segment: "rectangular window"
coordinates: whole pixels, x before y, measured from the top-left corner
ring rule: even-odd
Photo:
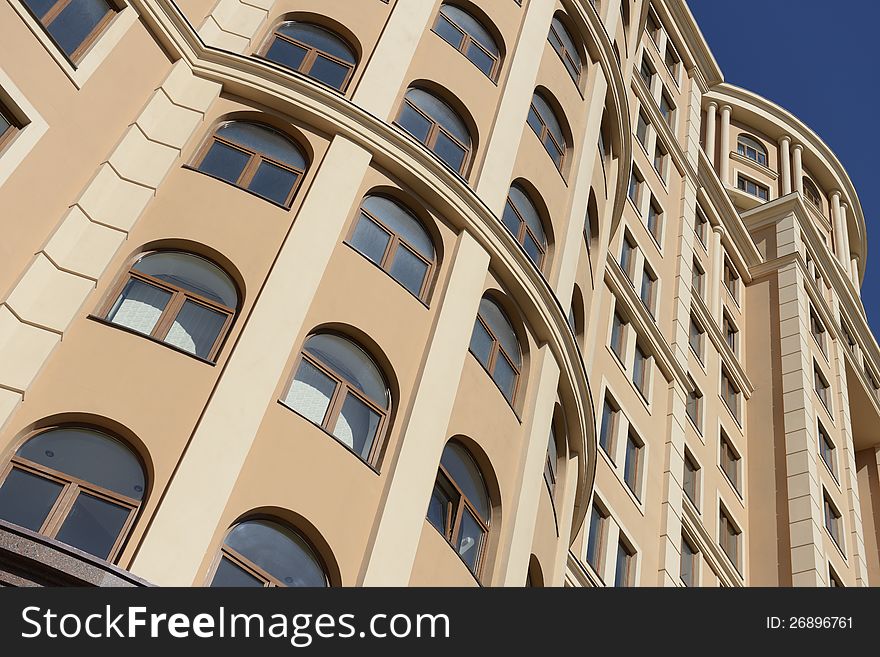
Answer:
[[[651,9],[649,11],[646,24],[646,31],[655,43],[659,43],[660,25],[659,21]]]
[[[636,169],[632,169],[628,193],[629,198],[635,206],[637,211],[641,215],[641,209],[640,204],[642,191],[642,187],[644,183],[643,179]]]
[[[726,368],[722,367],[721,376],[721,391],[722,397],[726,405],[736,420],[739,421],[739,406],[740,390],[733,382]]]
[[[20,127],[17,121],[13,118],[12,113],[7,110],[1,103],[0,106],[0,149],[10,142]]]
[[[695,212],[694,225],[694,232],[701,243],[705,248],[707,241],[708,221],[706,218],[704,213],[698,205]]]
[[[818,422],[819,445],[820,455],[823,461],[835,479],[837,478],[836,469],[836,456],[835,447],[828,434],[821,422]]]
[[[595,504],[592,507],[588,539],[586,560],[593,568],[596,572],[601,574],[604,554],[604,542],[607,529],[608,515]]]
[[[739,276],[729,259],[725,255],[723,269],[723,281],[725,286],[735,301],[738,301],[739,282],[740,280]]]
[[[614,401],[607,395],[603,405],[603,412],[601,422],[599,440],[600,446],[613,461],[615,437],[618,425],[620,410]]]
[[[823,490],[824,504],[825,527],[838,547],[843,548],[843,526],[842,517],[837,508],[831,500],[827,492]]]
[[[704,290],[705,272],[698,260],[696,258],[693,260],[692,277],[692,289],[700,298],[704,298]]]
[[[680,569],[681,575],[681,579],[685,586],[692,587],[696,585],[697,581],[698,551],[684,534],[681,535],[681,564]]]
[[[663,217],[663,211],[660,207],[655,198],[652,196],[648,209],[647,226],[648,230],[654,238],[659,244],[661,241],[661,237]]]
[[[640,498],[640,482],[642,466],[641,461],[644,444],[638,436],[631,430],[627,434],[627,439],[624,469],[624,480],[627,486],[637,498]]]
[[[616,356],[623,362],[625,358],[625,328],[627,323],[619,313],[615,310],[613,321],[611,336],[611,347]]]
[[[738,570],[740,568],[739,559],[741,532],[734,523],[725,510],[721,508],[719,514],[719,531],[720,545],[725,553]]]
[[[720,436],[720,465],[727,478],[737,492],[740,492],[740,470],[741,458],[733,448],[728,438],[722,430]]]
[[[692,378],[688,377],[690,383],[693,389],[688,392],[687,404],[686,408],[688,416],[700,433],[702,433],[702,420],[703,394],[696,385]]]
[[[685,450],[684,463],[683,490],[685,494],[697,510],[699,510],[699,484],[700,468],[687,450]]]
[[[831,399],[830,386],[825,377],[820,370],[817,364],[814,361],[814,386],[816,392],[823,404],[830,413],[831,410]]]
[[[666,50],[664,60],[664,62],[669,72],[678,83],[678,73],[681,60],[680,59],[670,41],[667,41]]]
[[[738,338],[739,330],[730,318],[726,311],[723,314],[723,333],[725,337],[725,340],[734,354],[738,354]]]
[[[635,265],[636,259],[635,257],[636,247],[629,234],[625,231],[622,243],[620,265],[632,284],[635,278]]]
[[[638,114],[637,120],[636,135],[638,140],[643,147],[647,149],[648,121],[641,109]]]
[[[829,565],[829,587],[838,587],[842,588],[845,586],[840,578]]]
[[[635,350],[635,356],[633,372],[633,382],[640,393],[647,400],[649,373],[649,358],[638,344]]]
[[[22,0],[53,41],[65,54],[71,62],[78,62],[116,13],[116,9],[105,0]]]
[[[622,539],[618,543],[617,559],[616,566],[614,587],[628,587],[633,586],[634,574],[635,551]]]
[[[769,199],[769,188],[746,177],[739,174],[737,176],[737,188],[746,193],[765,201]]]
[[[656,301],[657,277],[646,264],[643,271],[640,294],[641,301],[653,318],[655,316],[656,308]]]
[[[665,176],[666,162],[668,157],[668,153],[666,150],[658,140],[655,144],[655,148],[653,165],[660,178],[665,181]]]
[[[856,342],[852,336],[850,331],[846,325],[841,322],[840,326],[842,331],[846,346],[855,357],[858,353],[858,347]]]
[[[674,129],[674,113],[675,107],[666,92],[664,91],[661,96],[660,105],[660,112],[663,118],[670,127]]]
[[[693,315],[691,315],[690,324],[689,345],[700,362],[704,362],[703,358],[703,354],[705,335],[705,331]]]
[[[826,343],[827,334],[824,325],[818,317],[812,305],[810,308],[810,321],[811,333],[822,351],[827,357],[827,341]]]
[[[639,71],[640,75],[649,91],[651,88],[655,72],[648,58],[647,54],[643,54],[641,65]]]

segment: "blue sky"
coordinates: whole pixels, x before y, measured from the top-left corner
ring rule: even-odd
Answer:
[[[864,211],[868,235],[868,256],[867,271],[862,289],[862,299],[874,336],[880,335],[880,231],[875,219],[880,211],[880,185],[876,179],[880,154],[880,127],[874,122],[880,100],[879,78],[874,51],[869,46],[877,41],[876,27],[880,19],[880,3],[876,0],[840,0],[836,3],[814,0],[688,0],[688,4],[710,46],[727,82],[749,89],[775,102],[795,114],[819,135],[837,155],[854,183]]]

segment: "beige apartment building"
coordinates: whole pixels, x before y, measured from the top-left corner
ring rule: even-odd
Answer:
[[[880,583],[880,437],[880,353],[858,296],[867,256],[865,221],[856,191],[838,159],[808,126],[771,101],[726,83],[684,0],[0,0],[0,583],[5,585],[204,586],[863,586]]]

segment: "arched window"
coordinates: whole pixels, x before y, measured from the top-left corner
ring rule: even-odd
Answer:
[[[397,202],[383,196],[370,195],[364,198],[360,208],[360,212],[348,241],[356,250],[378,265],[414,295],[424,300],[429,289],[435,264],[435,254],[432,240],[421,224],[410,211]]]
[[[62,542],[102,559],[113,561],[119,553],[130,531],[143,499],[146,484],[144,472],[138,457],[123,443],[99,431],[82,427],[61,427],[42,432],[25,442],[17,451],[0,475],[0,518]]]
[[[508,401],[512,403],[515,398],[522,366],[522,355],[520,346],[514,330],[504,311],[494,301],[484,296],[480,303],[470,343],[470,350],[491,376]]]
[[[366,352],[349,339],[330,333],[321,333],[312,336],[306,341],[292,382],[283,400],[285,405],[331,434],[371,466],[376,463],[391,409],[391,396],[387,383],[378,366]]]
[[[582,60],[577,47],[571,35],[563,23],[557,15],[553,17],[548,38],[549,41],[561,59],[567,71],[576,84],[579,83],[582,70]]]
[[[540,269],[544,261],[547,248],[547,242],[540,217],[536,208],[524,190],[519,185],[515,184],[510,187],[507,200],[503,214],[503,221],[506,227],[523,247],[531,260]]]
[[[258,519],[239,523],[228,533],[221,549],[211,582],[210,587],[325,587],[329,585],[325,570],[315,551],[304,537],[292,528],[270,520]]]
[[[289,207],[306,168],[306,159],[299,147],[288,137],[265,125],[245,122],[228,122],[218,127],[212,136],[200,151],[196,159],[196,168],[202,172],[225,181],[285,207]]]
[[[529,125],[541,141],[557,168],[561,171],[566,151],[566,143],[561,126],[553,110],[547,102],[539,93],[534,92],[527,120]]]
[[[428,510],[427,517],[433,526],[444,535],[473,573],[479,577],[485,549],[485,545],[491,518],[491,509],[488,492],[479,468],[467,450],[457,442],[451,440],[444,448]]]
[[[740,134],[737,139],[737,153],[762,165],[767,166],[767,153],[765,147],[755,139],[745,134]]]
[[[294,21],[287,21],[278,25],[260,54],[265,58],[308,76],[338,90],[343,90],[349,81],[356,65],[357,60],[353,49],[337,35],[328,30],[313,24]]]
[[[548,442],[548,447],[545,460],[544,479],[550,493],[551,502],[555,502],[555,495],[558,473],[558,462],[559,460],[557,439],[555,430],[551,424]]]
[[[105,0],[24,0],[24,3],[53,41],[65,54],[71,62],[78,63],[84,55],[112,20],[117,12],[116,8]]]
[[[804,195],[813,205],[821,211],[822,205],[821,197],[818,188],[808,177],[804,176],[802,180]]]
[[[480,22],[469,13],[458,7],[447,4],[443,4],[440,9],[433,30],[448,43],[461,52],[487,76],[491,79],[495,79],[500,67],[500,52],[495,40]]]
[[[472,141],[468,130],[460,116],[447,104],[432,94],[417,88],[410,88],[406,94],[395,124],[401,127],[433,151],[441,160],[458,173],[464,174],[470,159]]]
[[[207,360],[214,360],[221,344],[230,327],[238,306],[238,295],[235,285],[227,274],[208,260],[189,253],[174,251],[161,251],[144,255],[136,261],[108,298],[110,303],[102,315],[108,322],[151,337]]]

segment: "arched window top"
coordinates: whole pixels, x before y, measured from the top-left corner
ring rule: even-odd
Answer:
[[[238,523],[227,535],[211,585],[213,587],[254,587],[277,586],[300,587],[328,587],[328,579],[320,560],[307,540],[293,529],[274,521],[259,519]]]
[[[537,209],[529,196],[521,186],[515,183],[509,189],[508,198],[503,215],[503,222],[507,228],[524,248],[532,261],[540,268],[543,263],[547,247],[547,241],[541,219]]]
[[[304,351],[319,359],[347,381],[351,385],[386,410],[390,404],[390,394],[383,375],[373,360],[364,350],[348,339],[332,333],[321,333],[311,337],[306,341]]]
[[[263,124],[241,121],[232,121],[223,124],[215,131],[216,136],[230,141],[293,168],[304,169],[306,165],[306,159],[300,149],[291,139],[272,128]]]
[[[225,272],[213,263],[199,256],[183,252],[169,251],[162,251],[146,255],[136,262],[133,269],[182,289],[193,293],[234,310],[238,305],[238,295],[235,284]]]
[[[763,144],[755,138],[742,132],[737,139],[737,149],[738,153],[765,166],[767,165],[767,151]]]
[[[85,427],[60,427],[42,432],[23,444],[0,474],[0,518],[62,542],[102,559],[113,560],[119,553],[131,529],[145,494],[145,475],[139,459],[127,446],[105,433]]]
[[[560,122],[554,110],[540,92],[535,90],[527,119],[528,124],[539,138],[556,165],[561,170],[567,147],[565,136]]]
[[[342,90],[349,80],[357,62],[357,57],[353,49],[338,35],[327,29],[310,23],[294,21],[287,21],[280,24],[275,30],[264,49],[263,56],[290,69],[298,71],[336,89]]]
[[[444,449],[441,459],[441,464],[446,470],[448,474],[477,512],[482,520],[488,524],[491,514],[491,507],[488,492],[479,468],[470,453],[458,442],[449,441]]]
[[[570,33],[558,15],[552,18],[550,33],[548,38],[555,51],[557,52],[569,74],[576,83],[579,82],[583,66],[580,51]]]
[[[196,168],[202,172],[225,181],[285,207],[289,207],[307,165],[307,160],[301,149],[288,137],[274,129],[262,124],[240,121],[232,121],[220,125],[197,156]]]
[[[505,312],[494,301],[484,296],[479,305],[479,314],[485,321],[508,355],[512,357],[516,366],[522,366],[522,354],[518,339],[512,325]]]
[[[414,295],[424,300],[429,289],[435,264],[435,254],[433,241],[419,220],[403,205],[385,196],[369,195],[362,202],[360,215],[348,242],[362,254],[378,265]]]
[[[500,54],[499,49],[494,38],[479,20],[463,9],[453,5],[447,4],[441,6],[440,12],[468,34],[473,39],[479,43],[483,48],[491,54],[497,56]]]
[[[497,74],[501,58],[500,51],[495,39],[480,21],[471,14],[460,7],[448,4],[442,4],[434,28],[435,32],[448,43],[460,51],[487,76],[493,79]]]
[[[362,208],[381,219],[385,225],[399,235],[415,250],[427,259],[434,260],[434,249],[433,242],[419,220],[407,209],[399,203],[386,197],[377,195],[368,195],[362,203]]]
[[[804,195],[813,205],[821,210],[822,205],[821,196],[818,188],[812,180],[806,176],[803,176],[802,180],[803,184]]]
[[[356,56],[352,48],[340,37],[329,30],[310,23],[294,21],[288,21],[281,24],[276,28],[276,32],[297,40],[311,47],[331,55],[351,64],[356,64]]]
[[[464,122],[456,111],[450,107],[447,103],[431,93],[419,88],[410,88],[406,94],[406,99],[411,102],[439,125],[450,133],[465,145],[469,146],[471,141],[469,132]]]
[[[63,427],[43,432],[24,443],[17,451],[16,455],[65,474],[137,500],[142,500],[145,490],[145,477],[140,461],[128,447],[119,441],[103,433],[87,428]]]

